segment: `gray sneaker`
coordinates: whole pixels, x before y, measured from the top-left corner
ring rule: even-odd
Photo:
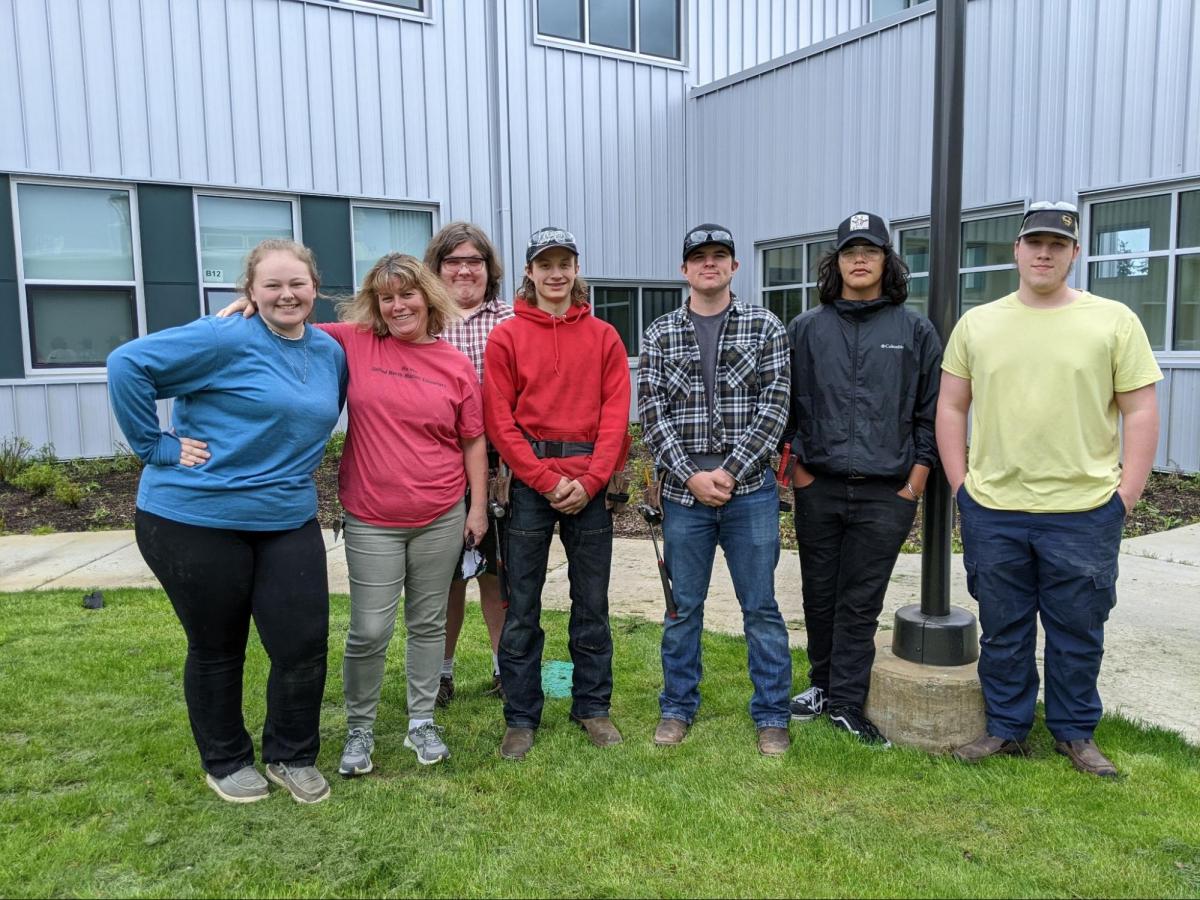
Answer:
[[[322,774],[313,766],[292,766],[282,763],[271,763],[266,768],[267,778],[289,791],[295,800],[300,803],[308,804],[321,802],[330,796],[330,786]]]
[[[431,765],[450,757],[450,753],[442,739],[441,735],[444,729],[432,723],[428,723],[409,731],[404,741],[404,746],[415,751],[418,762],[423,765]]]
[[[224,800],[235,803],[251,803],[268,797],[268,783],[252,764],[219,779],[210,774],[206,774],[206,782],[211,789]]]
[[[338,771],[341,776],[352,777],[367,774],[373,770],[371,755],[374,745],[373,730],[364,728],[353,728],[349,732],[343,751]]]

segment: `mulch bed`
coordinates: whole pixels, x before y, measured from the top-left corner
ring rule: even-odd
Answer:
[[[60,463],[66,475],[86,488],[86,492],[78,507],[67,506],[48,495],[37,496],[0,482],[0,532],[15,534],[132,528],[139,472],[128,464],[106,471],[95,460],[80,464]],[[1154,473],[1141,502],[1127,521],[1126,535],[1134,536],[1200,522],[1200,478]],[[636,442],[626,469],[633,485],[633,501],[628,509],[614,517],[614,532],[616,536],[649,539],[648,527],[636,510],[648,456],[640,442]],[[323,527],[331,527],[339,511],[337,500],[337,461],[327,458],[316,474],[319,502],[318,517]],[[910,536],[910,543],[920,545],[920,516]],[[783,525],[785,541],[791,536],[791,515],[785,515]],[[80,473],[79,465],[85,465],[87,469]]]

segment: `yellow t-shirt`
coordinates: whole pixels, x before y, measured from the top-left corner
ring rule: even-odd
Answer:
[[[1037,512],[1066,512],[1092,509],[1109,501],[1119,482],[1119,441],[1116,393],[1130,392],[1163,379],[1143,327],[1132,310],[1123,304],[1082,292],[1072,304],[1048,310],[1023,305],[1015,293],[968,311],[956,325],[944,353],[943,370],[972,382],[971,434],[966,487],[972,498],[988,508]]]

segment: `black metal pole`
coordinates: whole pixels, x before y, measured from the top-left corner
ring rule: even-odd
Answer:
[[[967,0],[937,0],[936,12],[933,157],[930,248],[929,316],[945,345],[958,318],[964,86]],[[978,655],[976,622],[972,614],[950,606],[952,499],[947,482],[940,469],[931,474],[925,494],[922,551],[921,605],[904,607],[896,615],[893,651],[904,659],[935,665],[960,665],[974,661]]]

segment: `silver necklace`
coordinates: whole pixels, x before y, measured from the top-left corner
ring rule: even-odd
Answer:
[[[293,344],[300,342],[303,348],[303,359],[302,372],[295,367],[283,346],[274,341],[271,342],[276,348],[295,377],[302,383],[306,383],[309,369],[309,344],[307,328],[300,338],[291,338],[281,334],[264,322],[267,329],[275,337]]]

